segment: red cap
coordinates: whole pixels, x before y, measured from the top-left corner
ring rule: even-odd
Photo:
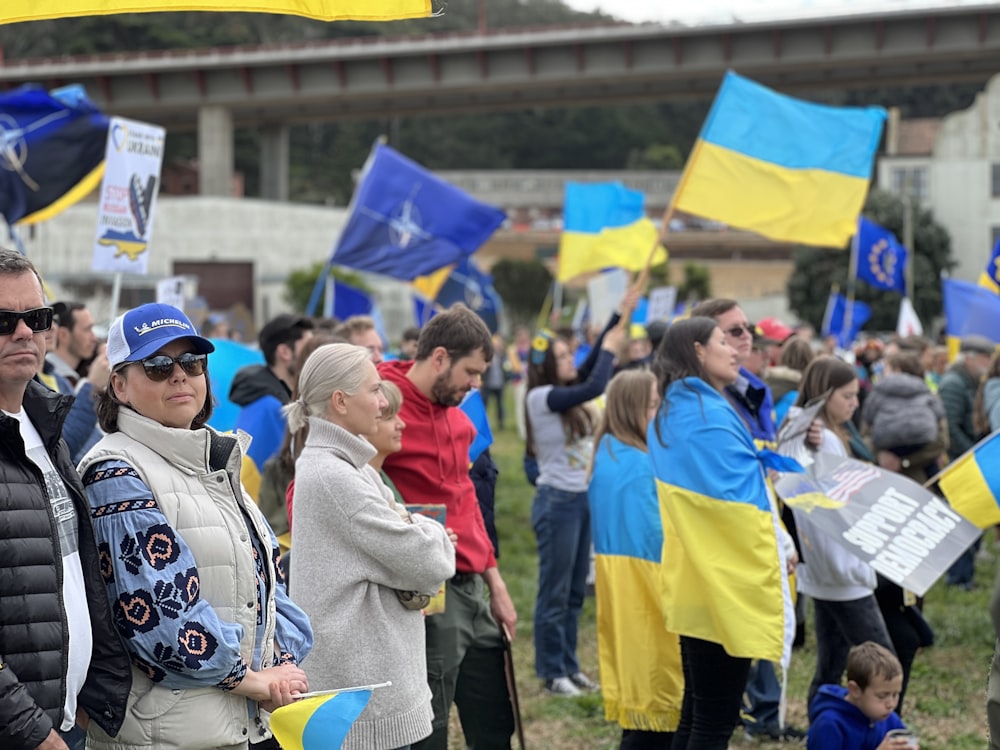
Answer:
[[[766,318],[757,322],[757,326],[760,330],[764,338],[768,339],[780,344],[793,334],[793,330],[775,318]]]

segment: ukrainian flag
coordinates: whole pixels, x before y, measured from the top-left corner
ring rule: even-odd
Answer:
[[[975,525],[984,529],[1000,523],[1000,441],[1000,430],[981,441],[972,449],[948,466],[940,476],[938,482],[942,491],[953,509]]]
[[[976,333],[982,335],[994,342],[1000,343],[1000,297],[989,289],[978,284],[948,278],[942,280],[942,292],[944,313],[946,320],[945,329],[950,358],[954,358],[959,350],[961,337]]]
[[[664,538],[661,573],[666,628],[676,633],[721,644],[732,657],[765,659],[787,665],[795,623],[791,592],[786,573],[786,559],[779,543],[779,521],[774,500],[749,431],[724,396],[699,378],[688,378],[672,383],[666,391],[665,406],[648,432],[649,453],[657,483]]]
[[[351,727],[370,700],[371,690],[366,689],[316,696],[299,700],[279,708],[270,715],[270,727],[275,738],[284,750],[334,750],[341,747]]]
[[[998,239],[993,248],[990,258],[985,267],[978,280],[979,285],[990,290],[996,294],[1000,294],[1000,239]]]
[[[652,249],[657,246],[651,266],[666,263],[667,257],[664,248],[658,247],[659,235],[655,226],[645,215],[643,193],[626,187],[619,182],[603,183],[586,183],[566,182],[565,187],[563,232],[560,238],[557,281],[563,282],[585,273],[616,267],[632,271],[644,269]]]
[[[856,231],[857,221],[867,193],[872,166],[886,116],[885,109],[833,107],[802,101],[780,94],[730,71],[725,77],[686,166],[672,204],[676,209],[746,229],[776,240],[842,249]]]
[[[48,0],[42,3],[37,0],[6,0],[0,7],[0,24],[55,18],[162,11],[204,11],[249,12],[289,14],[325,21],[347,20],[374,21],[427,17],[432,14],[432,0]]]
[[[595,555],[598,651],[605,719],[619,723],[623,728],[663,732],[675,731],[679,721],[684,686],[678,635],[665,629],[659,581],[663,536],[655,480],[647,453],[606,434],[597,446],[588,493]]]

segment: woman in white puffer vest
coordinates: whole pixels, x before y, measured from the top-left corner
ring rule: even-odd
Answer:
[[[167,305],[148,303],[114,320],[107,345],[112,379],[98,406],[101,427],[108,434],[84,457],[79,467],[91,509],[103,575],[118,632],[131,656],[133,677],[125,721],[117,737],[110,737],[91,722],[86,747],[113,750],[243,748],[271,737],[262,712],[293,701],[293,694],[309,690],[305,673],[296,665],[311,649],[312,632],[304,612],[290,602],[275,562],[279,551],[274,535],[239,481],[243,453],[238,438],[205,426],[212,409],[206,362],[214,344],[199,335],[182,311]]]

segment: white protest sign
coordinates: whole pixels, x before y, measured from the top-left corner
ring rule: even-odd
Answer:
[[[184,311],[186,301],[185,296],[185,278],[178,276],[176,277],[168,277],[157,282],[156,291],[156,301],[157,303],[170,305]]]
[[[672,319],[676,307],[677,291],[677,287],[667,286],[652,289],[648,296],[647,321],[662,320],[668,321]]]
[[[817,529],[895,583],[921,597],[931,586],[972,543],[982,532],[933,494],[912,480],[869,463],[818,452],[804,474],[782,474],[774,486],[781,499],[792,508],[797,519],[805,519]],[[806,550],[803,564],[808,565],[809,554]]]
[[[106,150],[104,175],[102,179],[97,226],[92,265],[94,271],[146,274],[148,266],[148,247],[152,235],[156,196],[158,192],[165,139],[165,129],[156,126],[116,117],[110,121]]]
[[[610,319],[615,309],[624,296],[629,284],[630,276],[628,272],[623,269],[612,269],[592,278],[588,282],[588,297],[591,314],[590,319],[592,325],[603,328]]]

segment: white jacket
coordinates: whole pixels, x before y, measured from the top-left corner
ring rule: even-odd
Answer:
[[[809,513],[793,508],[803,559],[796,569],[797,590],[813,598],[828,601],[853,601],[873,594],[877,584],[877,578],[874,569],[835,541],[812,522]],[[848,453],[839,437],[832,430],[824,429],[819,452],[848,458]],[[780,444],[777,452],[799,458],[805,449],[803,436]],[[791,419],[800,409],[794,406],[788,414]]]

